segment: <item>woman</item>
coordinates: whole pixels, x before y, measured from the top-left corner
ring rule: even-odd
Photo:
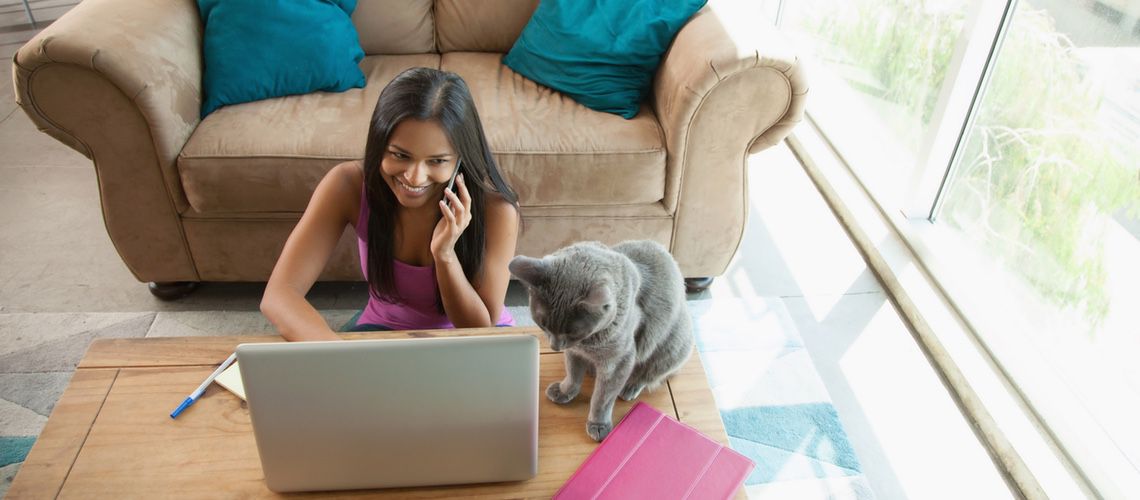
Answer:
[[[287,341],[340,339],[304,297],[326,265],[347,224],[357,232],[363,270],[369,284],[370,300],[349,330],[415,329],[512,325],[513,320],[503,304],[510,275],[507,266],[514,254],[519,222],[516,195],[505,182],[491,154],[469,90],[459,75],[428,68],[414,68],[401,73],[382,91],[371,120],[363,161],[339,163],[322,179],[302,217],[289,238],[266,286],[260,309]],[[457,169],[454,192],[445,189]]]

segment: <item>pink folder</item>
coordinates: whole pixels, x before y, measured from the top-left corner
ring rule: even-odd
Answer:
[[[731,498],[754,467],[754,463],[748,458],[644,403],[638,402],[553,497],[557,499],[700,498]]]

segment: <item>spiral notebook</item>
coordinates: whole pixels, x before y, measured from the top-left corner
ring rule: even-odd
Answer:
[[[553,497],[564,499],[591,498],[644,498],[731,498],[740,487],[755,465],[750,459],[644,403],[639,401]]]

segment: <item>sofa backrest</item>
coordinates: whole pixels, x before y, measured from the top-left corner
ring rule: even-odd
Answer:
[[[364,52],[369,55],[386,54],[407,54],[462,51],[491,52],[507,53],[518,37],[538,5],[538,0],[359,0],[352,16]]]
[[[436,0],[435,7],[439,52],[469,51],[505,53],[509,51],[534,12],[538,4],[538,0]]]
[[[434,0],[358,0],[357,6],[352,16],[363,51],[368,55],[381,54],[414,54],[435,52],[435,25],[433,13]]]

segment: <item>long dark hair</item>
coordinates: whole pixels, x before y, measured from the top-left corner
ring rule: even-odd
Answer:
[[[488,193],[505,199],[517,208],[517,195],[504,180],[490,151],[483,128],[468,87],[461,77],[454,73],[423,67],[406,70],[393,79],[381,93],[371,120],[364,155],[364,176],[367,202],[370,209],[367,230],[367,276],[371,293],[379,299],[394,303],[400,298],[393,279],[394,239],[397,211],[400,205],[384,178],[380,165],[388,147],[390,136],[395,127],[405,119],[432,120],[441,125],[462,163],[462,172],[471,197],[471,221],[454,246],[456,255],[469,282],[474,282],[481,269],[485,251],[485,209]],[[437,295],[437,304],[442,313],[442,303]]]

